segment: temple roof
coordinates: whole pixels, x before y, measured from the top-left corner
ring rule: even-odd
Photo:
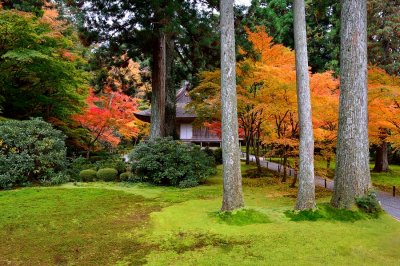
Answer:
[[[185,83],[179,91],[177,92],[176,97],[176,118],[178,122],[191,122],[197,117],[194,111],[189,111],[185,109],[186,106],[191,100],[188,89],[188,83]],[[151,109],[148,109],[143,111],[135,113],[133,114],[140,120],[146,122],[150,122],[151,113]]]

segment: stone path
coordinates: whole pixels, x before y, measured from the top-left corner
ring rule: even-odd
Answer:
[[[382,191],[377,191],[377,195],[378,199],[381,204],[382,208],[388,213],[396,219],[400,221],[400,196],[394,197],[389,193]],[[262,166],[271,170],[283,172],[283,166],[277,163],[267,161],[260,157],[261,162],[261,166]],[[319,176],[315,176],[315,180],[316,186],[325,187],[325,179]],[[326,186],[328,190],[333,190],[334,185],[334,181],[330,180],[326,180]],[[294,174],[294,170],[288,167],[288,174],[293,177]],[[252,155],[250,158],[251,161],[255,161],[255,157]]]

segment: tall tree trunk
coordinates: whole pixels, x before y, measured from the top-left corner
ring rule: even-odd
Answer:
[[[178,138],[176,130],[176,91],[174,81],[174,67],[173,69],[175,51],[174,42],[171,36],[167,36],[166,39],[166,90],[165,113],[165,136],[170,136],[176,139]]]
[[[150,139],[152,139],[165,136],[165,110],[166,88],[166,40],[165,33],[160,32],[159,38],[156,38],[153,49],[153,59],[152,82],[152,89],[151,112]]]
[[[236,84],[236,63],[234,25],[233,0],[220,0],[221,38],[221,92],[222,114],[222,139],[223,161],[223,168],[224,190],[223,196],[222,211],[230,211],[244,206],[242,191],[242,179],[240,165],[240,160],[237,111]]]
[[[375,165],[373,171],[376,172],[383,172],[388,171],[388,143],[386,142],[382,142],[380,146],[377,147],[376,152]]]
[[[367,195],[369,188],[370,180],[369,157],[368,126],[367,76],[367,12],[365,0],[342,0],[341,19],[341,41],[340,74],[341,79],[340,86],[339,120],[338,133],[337,155],[334,187],[334,191],[331,203],[334,207],[341,208],[351,208],[355,203],[355,198],[361,196]]]
[[[307,43],[305,13],[305,7],[304,0],[295,0],[293,8],[294,10],[294,37],[295,45],[296,67],[296,81],[298,105],[298,111],[300,127],[299,164],[299,175],[298,173],[299,186],[295,208],[297,210],[315,209],[315,202],[314,163],[314,143],[312,121],[308,66]]]

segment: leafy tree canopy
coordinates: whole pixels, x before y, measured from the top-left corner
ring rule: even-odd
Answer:
[[[64,121],[68,119],[71,114],[78,112],[83,105],[86,92],[86,77],[84,69],[86,63],[80,55],[81,51],[78,46],[76,37],[70,27],[62,21],[57,20],[57,13],[53,10],[46,10],[40,19],[28,13],[14,10],[0,10],[0,105],[3,109],[4,116],[13,118],[22,119],[41,115],[45,120],[55,119]]]

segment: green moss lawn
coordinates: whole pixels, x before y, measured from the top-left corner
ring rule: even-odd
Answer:
[[[68,184],[60,187],[42,188],[27,188],[9,191],[0,191],[0,265],[214,265],[398,265],[400,258],[400,223],[386,214],[373,218],[359,212],[332,210],[328,204],[331,193],[322,189],[318,190],[319,212],[295,214],[291,212],[295,199],[296,191],[281,183],[270,173],[259,179],[244,178],[244,189],[247,208],[233,213],[220,213],[222,186],[220,168],[218,174],[202,186],[188,189],[162,188],[142,184],[92,183]]]

